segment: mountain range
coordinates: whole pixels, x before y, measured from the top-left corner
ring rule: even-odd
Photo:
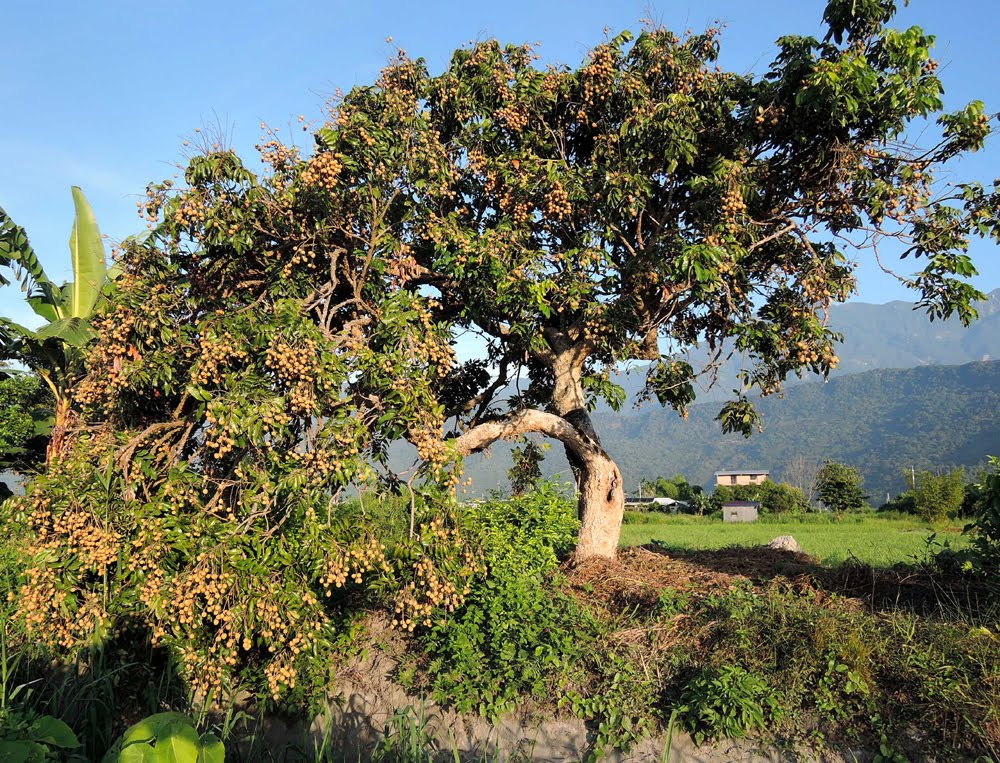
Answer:
[[[695,483],[709,485],[716,469],[768,468],[776,479],[789,479],[792,459],[818,464],[830,457],[860,467],[873,502],[880,503],[887,494],[905,489],[911,469],[977,468],[988,454],[1000,454],[1000,359],[1000,329],[1000,288],[977,306],[980,318],[967,329],[957,319],[929,322],[927,316],[901,300],[885,304],[847,303],[831,310],[831,326],[846,337],[838,352],[842,362],[826,384],[811,376],[789,386],[783,395],[758,401],[765,429],[747,440],[738,435],[723,436],[715,416],[734,383],[736,369],[724,369],[715,388],[700,396],[687,421],[651,403],[617,412],[599,407],[592,416],[605,448],[617,460],[629,489],[635,490],[640,480],[682,473]],[[497,444],[490,455],[466,459],[466,474],[472,478],[471,496],[507,487],[506,471],[510,466],[509,445]],[[544,472],[569,479],[568,465],[557,442],[548,452]],[[617,378],[632,399],[643,383],[644,369],[638,368]]]

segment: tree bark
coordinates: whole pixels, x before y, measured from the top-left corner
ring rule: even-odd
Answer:
[[[624,493],[622,476],[616,464],[602,449],[593,458],[585,460],[581,475],[579,499],[579,511],[581,523],[575,557],[577,562],[593,557],[614,558],[619,544],[624,511]]]
[[[67,433],[73,424],[75,417],[69,397],[57,397],[55,404],[53,428],[46,451],[46,463],[47,467],[63,454],[67,446]]]
[[[561,441],[580,466],[579,507],[581,526],[575,556],[577,562],[596,557],[613,558],[617,551],[624,508],[623,482],[619,469],[594,437],[562,416],[534,409],[523,409],[504,419],[483,423],[462,434],[455,442],[460,455],[468,455],[482,450],[500,439],[510,439],[533,431]],[[584,408],[583,414],[590,423]]]

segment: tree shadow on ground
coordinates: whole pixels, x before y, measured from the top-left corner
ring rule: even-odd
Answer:
[[[624,549],[615,561],[591,561],[571,571],[569,579],[573,588],[595,593],[616,611],[643,610],[656,606],[664,587],[682,593],[709,593],[727,590],[744,581],[762,587],[775,582],[784,582],[793,589],[811,593],[821,599],[834,595],[857,600],[872,612],[906,611],[921,615],[979,622],[1000,620],[1000,596],[987,582],[959,572],[948,573],[926,565],[899,564],[888,568],[876,568],[852,559],[835,567],[825,566],[806,554],[772,548],[737,546],[713,550],[693,550],[655,543],[640,547]]]

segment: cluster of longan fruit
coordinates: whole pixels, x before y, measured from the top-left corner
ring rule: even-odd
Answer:
[[[233,335],[228,331],[217,337],[211,337],[202,339],[199,346],[198,361],[192,371],[192,382],[197,385],[204,386],[212,386],[221,383],[220,369],[231,361],[245,361],[249,355]]]
[[[464,598],[451,582],[439,576],[432,560],[424,556],[414,564],[415,580],[404,587],[397,598],[392,625],[406,631],[413,632],[419,623],[428,628],[432,623],[431,618],[436,608],[443,607],[450,612],[460,606]]]
[[[173,604],[178,620],[182,626],[192,627],[197,623],[207,621],[217,625],[221,624],[227,600],[231,593],[235,582],[231,574],[215,570],[210,566],[206,555],[202,554],[199,558],[196,566],[174,580]]]
[[[733,185],[722,198],[721,203],[721,212],[723,216],[729,219],[736,217],[746,211],[746,205],[738,186]]]
[[[528,117],[524,109],[518,106],[508,105],[496,110],[495,117],[506,124],[511,131],[518,133],[526,127],[528,122]]]
[[[212,451],[217,459],[221,459],[234,450],[236,441],[232,434],[228,431],[218,417],[217,413],[210,408],[206,415],[206,421],[213,426],[206,432],[204,441],[205,447]]]
[[[512,192],[508,190],[501,197],[499,202],[501,209],[512,216],[515,225],[520,226],[526,225],[531,220],[531,207],[526,201],[517,199]]]
[[[349,580],[355,584],[360,585],[365,574],[378,571],[389,573],[391,568],[385,556],[385,546],[372,537],[365,542],[351,548],[339,555],[330,558],[320,579],[320,584],[324,587],[326,596],[332,595],[332,589],[343,587]]]
[[[256,145],[255,148],[259,153],[263,162],[268,165],[275,171],[286,170],[298,161],[299,152],[297,148],[287,146],[276,140],[269,140]]]
[[[592,105],[605,94],[613,79],[615,70],[615,62],[613,54],[609,46],[602,46],[592,51],[588,65],[581,70],[583,89],[583,100],[586,105]]]
[[[55,570],[33,567],[26,571],[27,582],[21,587],[17,601],[19,614],[23,616],[27,632],[38,635],[43,642],[59,646],[70,650],[107,623],[108,617],[97,594],[85,591],[78,594],[83,600],[74,612],[70,609],[67,592],[58,586]],[[14,598],[13,590],[9,595],[9,600]]]
[[[140,218],[149,223],[155,223],[158,219],[159,213],[165,203],[167,190],[173,185],[172,181],[166,180],[160,187],[152,184],[147,186],[146,197],[145,201],[141,200],[137,201],[136,204]]]
[[[546,196],[545,201],[545,211],[548,216],[555,219],[562,219],[568,216],[572,213],[572,206],[570,203],[568,194],[561,184],[556,183]]]
[[[112,530],[107,530],[94,524],[94,516],[88,512],[78,511],[67,511],[58,515],[52,515],[47,506],[43,506],[29,519],[38,536],[33,553],[46,549],[63,549],[77,555],[86,568],[100,575],[104,575],[110,566],[116,562],[118,554],[120,535]]]
[[[281,695],[282,687],[287,686],[290,690],[295,687],[297,672],[290,659],[280,661],[276,660],[271,662],[266,665],[264,670],[268,683],[269,688],[273,699],[278,700]]]
[[[193,227],[205,222],[207,215],[208,204],[206,200],[199,195],[192,192],[181,197],[174,214],[174,223],[180,227]]]
[[[443,464],[447,459],[448,450],[441,436],[440,431],[429,425],[416,425],[409,428],[407,438],[416,448],[421,459],[427,462],[435,464]]]
[[[335,188],[338,182],[339,174],[343,166],[332,152],[322,152],[312,157],[304,166],[301,176],[303,183],[310,186],[314,186],[331,191]]]
[[[267,347],[265,363],[281,381],[289,383],[312,378],[317,367],[316,358],[318,350],[318,346],[315,340],[311,338],[302,339],[301,346],[295,346],[281,339],[276,339]]]

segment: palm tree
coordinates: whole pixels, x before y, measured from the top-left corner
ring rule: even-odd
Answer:
[[[47,277],[23,229],[12,221],[0,207],[0,268],[8,268],[24,290],[27,303],[46,323],[35,331],[0,316],[0,360],[16,360],[36,372],[53,393],[54,407],[52,434],[46,454],[47,465],[63,451],[66,433],[73,421],[70,391],[84,373],[85,348],[94,336],[90,321],[108,279],[104,247],[93,211],[80,188],[73,186],[72,191],[75,209],[75,217],[69,244],[74,282],[57,286]],[[0,286],[11,283],[0,269]]]

